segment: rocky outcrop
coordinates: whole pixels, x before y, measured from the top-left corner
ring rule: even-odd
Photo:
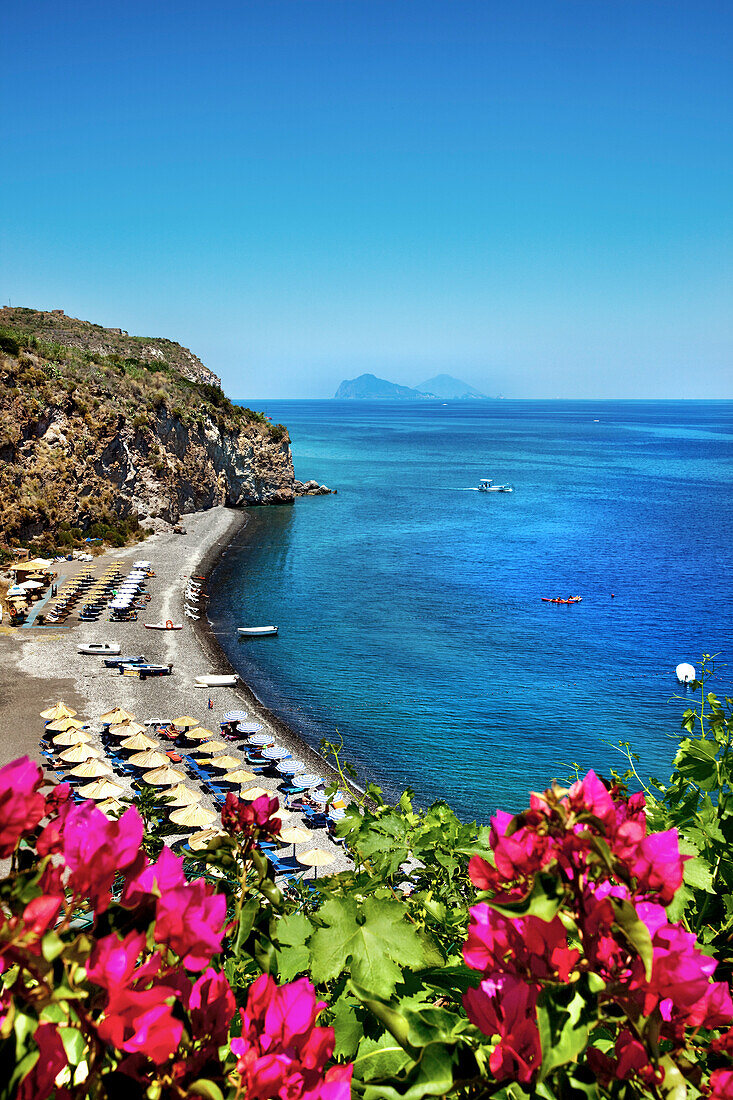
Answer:
[[[320,485],[317,481],[311,480],[304,483],[295,479],[294,484],[294,496],[319,496],[323,495],[336,494],[337,490],[331,489],[324,485]]]

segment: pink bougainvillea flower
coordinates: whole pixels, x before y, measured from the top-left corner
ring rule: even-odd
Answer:
[[[136,973],[137,961],[141,953],[146,948],[146,936],[144,932],[137,933],[132,931],[123,940],[113,933],[95,941],[86,969],[89,980],[111,992],[129,985]]]
[[[123,906],[132,908],[138,905],[149,896],[160,897],[168,891],[185,884],[186,880],[183,870],[183,858],[175,856],[171,849],[164,846],[156,862],[145,866],[139,870],[135,867],[128,873],[121,901]]]
[[[38,791],[43,782],[43,774],[39,767],[26,756],[11,762],[0,769],[0,858],[5,858],[11,855],[21,837],[35,828],[45,815],[45,799]]]
[[[268,839],[279,835],[281,827],[281,819],[272,815],[278,810],[279,803],[277,798],[264,795],[251,802],[239,798],[232,792],[228,792],[221,814],[222,826],[232,836],[242,836],[245,840]]]
[[[56,1025],[51,1023],[40,1023],[32,1036],[39,1051],[39,1058],[30,1071],[20,1083],[17,1094],[18,1100],[45,1100],[52,1095],[59,1100],[69,1095],[67,1089],[56,1089],[55,1081],[60,1072],[67,1066],[68,1062],[62,1041]]]
[[[641,841],[629,859],[631,871],[637,879],[637,893],[654,896],[663,903],[669,903],[683,882],[683,861],[687,858],[680,855],[677,830],[673,829],[663,832],[650,834]]]
[[[717,1069],[711,1074],[709,1083],[711,1100],[733,1100],[733,1070],[727,1069]]]
[[[571,786],[568,792],[567,801],[570,808],[577,815],[590,815],[598,819],[606,830],[611,830],[616,824],[616,808],[610,791],[594,771],[590,770],[583,779],[578,781]]]
[[[117,820],[110,820],[88,800],[70,810],[63,829],[63,853],[66,864],[70,870],[69,884],[76,894],[90,899],[93,908],[99,913],[104,912],[110,903],[110,892],[116,873],[125,871],[138,858],[143,832],[143,822],[137,810],[132,806]]]
[[[98,1029],[99,1037],[119,1050],[134,1054],[140,1052],[158,1066],[168,1060],[178,1047],[183,1031],[183,1023],[174,1017],[172,1008],[168,1001],[174,999],[176,991],[162,984],[145,990],[118,989],[111,995]]]
[[[155,940],[159,943],[164,943],[180,956],[185,966],[192,970],[200,970],[207,966],[212,956],[220,951],[224,932],[223,926],[226,914],[226,900],[224,896],[215,894],[212,886],[199,880],[168,890],[158,901],[156,907]]]
[[[506,972],[520,974],[528,980],[538,981],[548,979],[567,981],[579,958],[579,951],[568,947],[566,931],[558,917],[545,921],[533,916],[510,918],[485,904],[479,904],[470,910],[470,924],[463,950],[465,964],[490,976]]]
[[[193,985],[187,1000],[187,1006],[194,1038],[203,1040],[215,1047],[223,1045],[227,1039],[230,1023],[236,1007],[235,999],[228,981],[224,974],[220,973],[209,967],[200,976]]]
[[[515,1080],[522,1084],[529,1084],[541,1066],[541,1048],[536,1016],[537,993],[534,987],[506,973],[497,979],[484,979],[477,989],[469,989],[464,998],[464,1004],[469,1020],[488,1036],[498,1036],[499,1040],[490,1057],[490,1068],[498,1081]]]
[[[231,1041],[231,1050],[237,1057],[237,1069],[243,1080],[244,1092],[249,1100],[347,1100],[350,1094],[351,1066],[334,1067],[324,1075],[325,1064],[332,1054],[334,1045],[334,1029],[315,1026],[316,1019],[326,1004],[316,999],[314,987],[306,977],[279,987],[269,975],[262,974],[250,988],[246,1007],[240,1010],[242,1025],[242,1036]]]

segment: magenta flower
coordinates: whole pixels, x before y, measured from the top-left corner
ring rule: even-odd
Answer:
[[[199,880],[167,890],[157,903],[156,908],[155,941],[159,943],[164,943],[180,956],[185,966],[192,970],[200,970],[207,966],[212,956],[220,951],[224,932],[223,928],[226,912],[226,898],[222,895],[214,894],[212,886]]]
[[[709,1083],[710,1089],[710,1100],[733,1100],[733,1070],[727,1069],[718,1069],[711,1074]]]
[[[537,993],[533,987],[509,974],[505,974],[494,980],[489,978],[482,981],[477,989],[469,989],[464,998],[464,1004],[469,1020],[489,1037],[498,1036],[498,1041],[490,1057],[490,1068],[498,1081],[515,1080],[522,1084],[530,1084],[541,1063],[541,1048],[536,1016]]]
[[[493,977],[501,973],[521,974],[528,982],[549,979],[563,982],[567,981],[579,958],[579,950],[568,948],[567,933],[558,917],[548,922],[532,916],[520,918],[507,917],[485,904],[478,904],[470,910],[470,924],[463,950],[464,960],[468,966]]]
[[[170,1001],[174,1000],[176,991],[164,985],[156,985],[149,989],[139,990],[120,988],[111,995],[98,1029],[99,1038],[120,1050],[133,1054],[142,1053],[156,1065],[160,1065],[167,1061],[176,1050],[183,1034],[183,1023],[174,1017]]]
[[[38,766],[26,756],[5,765],[0,771],[0,858],[6,858],[12,854],[22,836],[34,829],[45,815],[45,799],[38,791],[43,782],[43,774]]]
[[[631,871],[637,879],[637,893],[654,896],[663,903],[669,903],[683,882],[683,861],[687,858],[680,855],[677,831],[673,829],[665,832],[651,834],[640,841],[630,860]]]
[[[164,846],[156,862],[145,866],[140,870],[135,867],[131,868],[125,883],[121,904],[133,909],[147,899],[164,895],[167,891],[186,884],[186,880],[183,870],[183,857],[176,857],[169,847]]]
[[[206,1040],[208,1044],[218,1048],[226,1042],[230,1024],[236,1008],[236,1003],[230,985],[224,974],[220,973],[209,967],[200,976],[193,985],[187,1000],[187,1007],[189,1014],[194,1038]]]
[[[273,816],[279,805],[278,798],[263,795],[252,802],[240,799],[232,792],[228,792],[221,814],[222,826],[232,836],[242,835],[245,840],[256,840],[260,837],[266,839],[278,836],[281,828],[281,819]]]
[[[124,988],[130,984],[137,975],[137,960],[146,947],[147,938],[144,932],[137,933],[132,931],[122,941],[114,932],[96,941],[86,968],[89,980],[111,992]]]
[[[131,807],[116,821],[111,821],[89,801],[72,808],[67,816],[63,832],[63,855],[70,872],[69,884],[76,894],[90,899],[93,908],[99,913],[104,912],[109,905],[111,888],[116,874],[124,871],[132,865],[138,856],[143,832],[143,822],[135,808]]]
[[[18,1100],[45,1100],[53,1095],[58,1100],[70,1094],[64,1089],[56,1089],[55,1081],[60,1072],[67,1066],[68,1062],[62,1041],[56,1025],[51,1023],[41,1023],[36,1028],[33,1038],[39,1051],[39,1058],[33,1067],[20,1083],[17,1094]]]

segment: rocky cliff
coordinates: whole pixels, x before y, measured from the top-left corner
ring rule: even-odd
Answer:
[[[183,513],[223,503],[234,506],[293,502],[295,487],[289,436],[283,425],[271,425],[263,415],[234,405],[223,394],[216,379],[193,354],[170,341],[137,338],[51,313],[0,309],[0,540],[7,543],[40,536],[67,546],[87,534],[123,542],[139,524],[148,529],[177,523]],[[150,354],[151,349],[165,349],[166,359]]]

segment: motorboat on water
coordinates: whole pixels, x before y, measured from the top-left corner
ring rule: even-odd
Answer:
[[[122,652],[120,644],[114,643],[90,642],[88,643],[80,643],[77,647],[78,653],[88,655],[111,656],[118,655]]]
[[[262,636],[277,635],[279,627],[272,625],[267,626],[253,627],[241,627],[237,629],[238,634],[247,637],[257,637]]]
[[[487,479],[485,478],[480,480],[480,483],[478,489],[481,492],[510,492],[514,491],[512,486],[508,485],[495,485],[492,479]]]

